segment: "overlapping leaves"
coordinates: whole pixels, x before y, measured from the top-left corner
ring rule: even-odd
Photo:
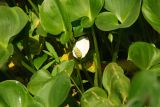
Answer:
[[[104,71],[103,76],[102,82],[104,87],[106,91],[100,88],[94,87],[88,90],[83,94],[81,99],[82,107],[96,107],[98,104],[98,107],[122,107],[124,106],[126,101],[127,101],[129,88],[130,87],[130,83],[129,79],[125,76],[122,68],[115,63],[111,63],[107,65]]]
[[[6,80],[8,81],[1,82],[0,85],[0,107],[34,107],[32,106],[37,107],[44,107],[41,103],[37,102],[29,93],[23,84],[22,84],[17,81],[11,80]]]
[[[14,36],[20,32],[27,22],[28,20],[27,16],[23,11],[22,9],[18,7],[14,7],[0,6],[0,23],[1,21],[0,26],[0,49],[1,47],[0,54],[0,64],[3,64],[8,58],[12,53],[13,52],[13,48],[12,47],[10,43],[9,45],[9,40]]]
[[[108,11],[100,13],[96,19],[95,24],[96,22],[97,27],[101,30],[106,31],[114,30],[120,28],[125,28],[131,26],[137,19],[139,15],[141,4],[141,0],[105,0],[105,4],[104,8]]]
[[[66,43],[72,36],[72,27],[71,22],[80,19],[81,21],[81,23],[83,27],[91,27],[94,22],[95,17],[97,16],[101,9],[103,5],[103,0],[67,0],[63,1],[55,0],[44,0],[44,1],[40,7],[40,17],[41,23],[44,29],[48,32],[55,35],[62,33],[61,38],[62,39],[60,39],[62,43]],[[82,21],[81,19],[82,17]]]

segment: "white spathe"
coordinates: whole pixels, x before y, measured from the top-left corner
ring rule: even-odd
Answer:
[[[89,39],[86,37],[81,37],[76,43],[74,47],[73,48],[72,52],[74,57],[77,58],[79,58],[79,55],[78,57],[77,54],[77,50],[75,49],[78,49],[79,53],[78,54],[80,54],[81,57],[80,58],[83,58],[85,57],[89,50],[90,46]]]

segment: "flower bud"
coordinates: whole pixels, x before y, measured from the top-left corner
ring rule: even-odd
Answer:
[[[73,55],[75,58],[80,58],[78,59],[83,58],[84,58],[88,52],[89,50],[90,45],[89,40],[87,37],[81,37],[76,43],[72,51]]]

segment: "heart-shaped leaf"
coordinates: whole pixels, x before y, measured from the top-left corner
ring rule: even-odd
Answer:
[[[83,2],[83,5],[80,7],[77,5],[77,8],[82,8],[81,9],[81,13],[82,13],[84,14],[80,17],[84,16],[83,17],[81,21],[81,25],[84,27],[91,27],[93,24],[95,19],[98,15],[103,6],[104,2],[104,0],[84,0],[80,2]],[[83,7],[86,7],[85,11],[84,9],[83,11]]]
[[[153,66],[159,63],[160,63],[160,50],[155,47],[151,44],[143,42],[135,42],[137,43],[133,43],[129,48],[128,55],[128,60],[130,60],[138,67],[142,70],[146,70],[151,68]]]
[[[92,87],[94,88],[91,88],[85,92],[83,94],[81,100],[81,107],[114,107],[107,98],[107,95],[103,89],[96,87]]]
[[[104,71],[102,81],[104,88],[107,90],[109,98],[110,96],[114,96],[116,95],[120,97],[118,98],[123,100],[122,101],[123,105],[126,100],[128,96],[128,91],[130,86],[130,82],[128,78],[124,75],[123,69],[115,63],[111,63],[107,65]],[[118,99],[117,102],[118,104]]]
[[[69,76],[64,72],[62,72],[53,77],[53,76],[50,75],[49,72],[48,72],[44,70],[41,70],[39,71],[32,76],[31,80],[28,85],[28,88],[31,93],[35,96],[35,98],[40,100],[45,106],[46,107],[57,107],[61,105],[67,97],[71,87],[71,84]]]
[[[142,11],[145,18],[148,22],[150,25],[151,23],[151,25],[154,29],[160,33],[160,15],[158,10],[160,10],[160,1],[158,0],[143,0]]]
[[[26,24],[28,20],[27,16],[23,11],[22,9],[18,7],[14,7],[0,6],[0,49],[1,47],[0,54],[0,64],[3,64],[8,58],[12,53],[13,49],[11,45],[12,44],[8,45],[9,43],[10,38],[14,36],[19,33]]]
[[[57,0],[44,0],[42,4],[39,8],[40,14],[40,20],[41,24],[45,31],[46,31],[54,35],[58,35],[58,34],[62,33],[62,39],[61,41],[62,43],[66,43],[70,38],[71,40],[72,34],[72,29],[71,24],[68,13],[65,11],[67,10],[64,6],[66,2],[64,2]]]
[[[62,43],[66,43],[72,36],[72,29],[71,22],[74,21],[78,20],[81,18],[82,18],[81,23],[83,27],[90,27],[94,22],[95,18],[98,14],[103,6],[104,0],[67,0],[63,1],[55,0],[44,0],[44,1],[40,7],[39,9],[40,11],[40,18],[42,26],[46,31],[54,35],[58,35],[58,34],[62,33],[61,37],[60,39]]]
[[[32,76],[29,83],[28,83],[27,87],[30,92],[34,95],[36,94],[41,87],[49,81],[52,77],[48,71],[43,69],[42,69],[38,71],[34,74]]]
[[[8,81],[1,82],[0,85],[0,107],[34,107],[32,106],[37,107],[45,107],[42,104],[33,99],[27,90],[24,85],[23,85],[17,81],[11,80],[6,80]]]
[[[105,0],[105,4],[104,8],[108,11],[107,12],[103,12],[98,15],[95,22],[96,26],[100,29],[104,31],[108,31],[113,30],[120,28],[125,28],[131,26],[137,19],[139,15],[141,4],[141,0]]]

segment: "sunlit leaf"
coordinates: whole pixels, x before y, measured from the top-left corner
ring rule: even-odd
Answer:
[[[67,10],[69,10],[65,8],[63,3],[66,3],[58,0],[44,0],[42,4],[39,8],[40,14],[40,20],[41,24],[45,31],[46,31],[54,35],[58,35],[58,34],[62,33],[62,37],[60,38],[62,38],[61,42],[64,43],[66,43],[72,36],[72,30],[71,23],[69,17],[69,16],[66,11]],[[66,39],[63,39],[64,38]]]
[[[48,82],[48,80],[52,78],[50,74],[47,70],[42,69],[38,71],[34,74],[33,75],[30,80],[30,81],[27,86],[28,89],[34,96],[38,91],[44,84]]]
[[[3,67],[3,64],[7,61],[9,56],[13,54],[13,46],[10,44],[9,43],[7,48],[6,48],[0,45],[0,69],[2,65]]]
[[[107,96],[106,92],[102,89],[97,87],[92,87],[94,88],[91,88],[85,92],[83,94],[81,100],[81,107],[114,107],[109,101],[107,98]]]
[[[69,78],[68,75],[64,74],[66,73],[62,73],[58,75],[57,75],[48,81],[47,83],[43,84],[43,85],[37,92],[35,96],[37,98],[42,100],[42,101],[45,105],[45,107],[57,107],[61,105],[67,97],[71,87],[71,83]]]
[[[123,100],[120,102],[124,103],[126,100],[128,96],[128,91],[130,86],[130,82],[128,78],[124,75],[123,69],[115,63],[111,63],[107,65],[104,71],[102,81],[104,88],[107,90],[108,94],[109,97],[115,95],[120,97],[118,98]]]
[[[158,0],[143,0],[142,11],[145,18],[148,22],[149,23],[150,23],[153,28],[160,33],[160,16],[159,11],[156,10],[160,10],[160,1]]]
[[[32,107],[30,106],[39,107],[45,107],[42,104],[33,99],[27,90],[24,85],[23,85],[17,81],[11,80],[6,80],[8,81],[1,82],[0,85],[0,107]]]
[[[150,69],[153,66],[159,63],[160,63],[160,50],[155,47],[151,44],[143,42],[135,42],[137,43],[133,43],[129,48],[128,55],[128,60],[130,60],[138,67],[142,70]]]
[[[9,45],[8,46],[9,42],[9,41],[11,38],[12,37],[19,33],[26,24],[28,20],[27,16],[23,11],[22,9],[18,7],[14,7],[0,6],[0,48],[1,46],[0,54],[1,58],[0,56],[0,64],[3,64],[8,58],[12,53],[13,50],[11,44]]]
[[[104,3],[104,0],[67,0],[63,1],[55,0],[44,0],[44,2],[42,4],[39,9],[40,11],[40,18],[42,26],[46,31],[54,35],[62,34],[61,35],[60,41],[63,43],[66,43],[72,36],[72,29],[71,22],[77,20],[81,20],[81,25],[84,27],[89,27],[93,25],[95,18],[99,13]]]
[[[105,0],[105,4],[104,8],[108,11],[100,13],[96,19],[95,24],[96,22],[96,26],[101,30],[106,31],[114,30],[120,28],[125,28],[131,26],[137,19],[139,15],[141,4],[141,0]]]
[[[57,107],[61,105],[67,97],[71,87],[71,84],[69,76],[64,72],[62,72],[53,77],[53,76],[49,75],[51,74],[45,70],[42,69],[33,75],[28,85],[28,88],[31,93],[35,96],[35,98],[40,100],[45,106],[46,107]]]

